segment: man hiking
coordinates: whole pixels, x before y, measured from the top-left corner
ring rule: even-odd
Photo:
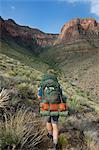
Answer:
[[[62,95],[62,91],[60,87],[60,83],[59,85],[58,80],[55,74],[53,69],[50,69],[46,72],[48,73],[44,75],[40,84],[40,86],[38,90],[38,99],[39,99],[41,103],[40,105],[41,109],[40,107],[41,111],[41,115],[42,113],[44,117],[45,115],[46,123],[46,127],[48,132],[47,136],[51,139],[53,140],[53,149],[56,150],[58,149],[58,133],[59,135],[58,126],[58,118],[59,120],[58,107],[59,107],[58,104],[60,104]]]

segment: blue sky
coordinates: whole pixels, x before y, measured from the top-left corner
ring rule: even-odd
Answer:
[[[5,19],[9,19],[10,18],[15,20],[16,22],[17,23],[21,25],[25,25],[29,26],[33,28],[37,28],[47,33],[59,33],[61,29],[64,24],[65,23],[74,18],[78,18],[79,17],[83,18],[90,17],[95,18],[99,23],[99,0],[0,0],[0,16]]]

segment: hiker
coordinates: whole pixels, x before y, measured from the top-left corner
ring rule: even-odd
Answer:
[[[38,89],[38,98],[42,103],[40,104],[45,104],[44,107],[48,107],[48,110],[50,106],[50,109],[54,111],[52,111],[53,115],[47,114],[45,114],[46,112],[49,113],[49,111],[41,111],[44,113],[46,121],[46,127],[48,132],[47,136],[51,139],[53,140],[53,148],[56,150],[57,150],[58,146],[58,135],[59,133],[58,128],[58,124],[59,114],[53,114],[58,112],[54,110],[56,109],[58,102],[59,104],[61,100],[60,100],[62,96],[62,91],[60,87],[60,83],[59,85],[58,80],[55,74],[53,69],[49,69],[42,79],[41,83]],[[47,110],[47,108],[44,109]],[[52,107],[53,106],[55,107]]]

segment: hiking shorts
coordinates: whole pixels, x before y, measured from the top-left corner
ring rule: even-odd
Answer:
[[[59,116],[46,116],[45,119],[46,122],[54,124],[58,124],[58,122]]]

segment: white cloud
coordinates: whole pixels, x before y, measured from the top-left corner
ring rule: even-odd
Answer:
[[[79,2],[86,3],[90,3],[90,13],[92,13],[98,16],[99,16],[99,0],[59,0],[62,1],[66,1],[70,3],[75,3]]]
[[[93,13],[97,15],[98,17],[99,15],[99,0],[92,0],[94,1],[91,0],[91,13]]]
[[[11,9],[14,10],[15,10],[15,6],[11,6]]]

